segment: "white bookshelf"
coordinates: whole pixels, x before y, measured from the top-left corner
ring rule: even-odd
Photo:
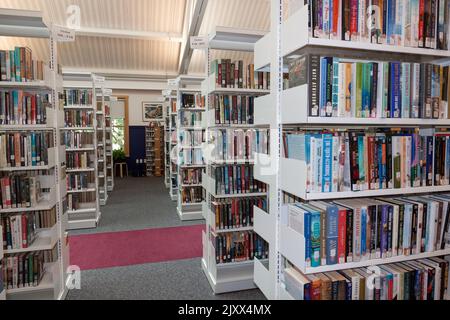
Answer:
[[[105,115],[104,113],[105,121],[105,141],[106,171],[106,184],[107,192],[109,193],[113,191],[114,187],[113,152],[113,137],[112,126],[111,109],[115,101],[117,101],[117,97],[111,96],[113,90],[109,89],[104,89],[103,91],[105,102]]]
[[[96,131],[97,146],[96,150],[97,154],[97,159],[101,159],[102,161],[97,162],[97,168],[98,190],[99,200],[100,206],[105,206],[107,202],[108,198],[106,178],[107,172],[106,168],[107,164],[106,149],[106,120],[105,116],[106,110],[106,102],[107,98],[105,94],[105,90],[103,87],[103,83],[94,81],[94,85],[96,90],[96,113],[97,133]]]
[[[67,293],[67,289],[65,285],[67,277],[66,269],[69,264],[68,247],[66,236],[67,214],[64,209],[64,200],[66,196],[65,179],[65,147],[61,145],[60,129],[64,122],[64,114],[61,106],[60,93],[62,93],[62,77],[58,72],[57,41],[53,36],[52,31],[44,22],[40,11],[0,9],[0,19],[3,23],[0,27],[0,36],[23,38],[39,38],[47,40],[50,48],[49,65],[44,66],[44,80],[27,82],[0,82],[0,90],[19,90],[45,93],[50,95],[52,105],[46,109],[46,124],[40,125],[4,125],[0,126],[0,132],[11,131],[43,131],[52,133],[54,147],[48,149],[48,165],[40,167],[12,168],[0,168],[5,176],[15,171],[36,174],[40,182],[43,192],[41,201],[31,207],[23,208],[0,209],[0,216],[45,210],[56,209],[56,223],[49,229],[38,229],[36,239],[25,249],[4,250],[3,243],[0,247],[0,259],[6,268],[5,261],[10,255],[55,249],[57,253],[57,260],[46,265],[43,278],[36,287],[27,287],[14,289],[6,287],[6,279],[4,279],[4,287],[0,294],[0,300],[14,300],[27,299],[31,300],[50,299],[63,299]],[[0,225],[0,235],[4,234]]]
[[[206,196],[202,208],[203,216],[206,221],[206,230],[203,234],[203,247],[202,268],[213,290],[217,294],[255,288],[254,277],[254,266],[255,260],[233,263],[216,263],[215,239],[218,235],[238,232],[253,231],[254,226],[226,229],[216,229],[216,216],[212,209],[212,197],[216,200],[251,198],[255,197],[266,197],[267,193],[216,194],[216,182],[213,174],[215,166],[248,164],[252,165],[254,161],[244,160],[216,160],[205,154],[206,170],[202,177],[202,182]],[[211,98],[214,94],[233,95],[260,96],[271,92],[267,90],[236,88],[222,88],[216,86],[216,75],[210,73],[210,66],[214,50],[253,52],[255,42],[265,34],[259,31],[230,29],[230,28],[217,27],[210,35],[207,52],[207,72],[208,76],[202,84],[202,91],[206,98],[206,108],[205,117],[207,139],[216,130],[234,128],[238,129],[255,128],[255,125],[216,124],[215,117],[215,110],[210,108]]]
[[[169,195],[172,201],[177,201],[178,195],[178,169],[177,146],[177,122],[178,117],[177,108],[177,85],[171,82],[176,82],[176,79],[168,80],[167,98],[168,102],[168,106],[169,128],[167,134],[168,141],[166,141],[167,146],[168,150],[168,159],[169,163],[167,164],[169,168],[168,172],[169,176]]]
[[[450,127],[450,119],[392,119],[374,118],[370,119],[309,117],[307,111],[309,91],[308,85],[291,88],[283,91],[283,58],[305,52],[312,52],[328,56],[351,55],[356,57],[369,59],[382,56],[386,58],[427,62],[441,63],[450,61],[450,52],[446,51],[334,40],[312,38],[308,30],[308,5],[303,5],[283,21],[279,1],[271,0],[271,31],[255,44],[255,70],[271,70],[271,94],[255,100],[255,123],[259,126],[269,126],[271,130],[270,155],[256,154],[255,159],[255,178],[269,184],[269,213],[255,208],[254,225],[256,232],[270,244],[269,260],[266,265],[259,262],[255,263],[254,278],[256,284],[268,299],[293,300],[292,296],[287,292],[282,281],[283,277],[283,259],[287,260],[305,274],[309,274],[365,267],[446,255],[450,255],[450,250],[442,250],[417,254],[393,256],[381,259],[372,259],[364,258],[358,262],[330,265],[313,268],[307,266],[305,262],[305,237],[285,225],[286,213],[282,206],[282,192],[287,192],[305,201],[388,196],[400,196],[412,194],[426,194],[450,191],[450,186],[438,186],[400,189],[372,190],[357,192],[313,193],[306,192],[306,164],[302,161],[282,158],[282,147],[279,139],[284,128],[335,128],[339,129],[376,127],[393,127],[397,128],[410,127],[431,128]]]
[[[187,192],[192,188],[200,189],[199,187],[189,186],[184,186],[182,177],[184,171],[191,169],[205,169],[205,164],[196,162],[195,164],[185,163],[181,155],[186,150],[190,151],[195,147],[201,147],[190,144],[182,144],[181,139],[181,134],[188,132],[204,132],[205,128],[205,123],[204,121],[196,123],[195,126],[188,126],[181,123],[181,114],[184,112],[195,112],[202,113],[202,120],[205,120],[205,109],[198,106],[194,108],[184,108],[182,104],[182,98],[183,94],[201,94],[201,84],[205,77],[187,76],[179,76],[177,79],[177,87],[176,94],[177,100],[176,104],[177,108],[177,118],[176,123],[177,127],[176,131],[177,135],[177,170],[177,210],[180,220],[185,221],[199,220],[203,219],[202,210],[202,202],[194,203],[185,203],[182,196],[183,192]]]
[[[90,197],[92,201],[80,201],[78,209],[74,209],[68,208],[68,230],[72,230],[92,228],[96,228],[100,219],[101,215],[100,205],[101,201],[100,183],[104,183],[104,179],[99,176],[105,177],[105,170],[100,166],[105,164],[105,159],[99,157],[99,149],[103,150],[105,145],[104,136],[104,109],[102,89],[102,84],[95,75],[92,75],[92,88],[65,87],[66,90],[85,90],[91,97],[91,101],[86,104],[68,105],[64,105],[64,110],[89,111],[93,112],[93,123],[87,125],[83,127],[65,127],[61,129],[64,131],[86,134],[91,136],[92,140],[92,145],[69,149],[74,153],[86,153],[88,157],[87,166],[82,168],[73,168],[67,167],[66,172],[68,175],[73,174],[94,174],[94,182],[90,183],[87,188],[76,190],[67,190],[67,194],[75,199],[77,197]],[[99,148],[99,144],[103,146]],[[100,134],[100,141],[98,135]]]

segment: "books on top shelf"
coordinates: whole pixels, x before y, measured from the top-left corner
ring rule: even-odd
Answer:
[[[211,74],[215,75],[216,88],[228,88],[251,89],[258,89],[265,90],[270,89],[270,72],[261,72],[255,71],[254,64],[244,65],[244,61],[241,60],[237,61],[233,61],[230,59],[216,59],[211,64]]]
[[[43,198],[40,181],[38,176],[27,174],[11,174],[11,175],[0,177],[1,195],[1,209],[24,208],[35,207]]]
[[[52,208],[54,209],[43,211],[39,211],[28,213],[24,213],[16,215],[6,215],[1,217],[1,224],[3,232],[2,236],[3,242],[3,249],[8,250],[25,249],[31,246],[36,237],[36,234],[39,229],[50,228],[54,226],[57,222],[56,207]]]
[[[246,194],[247,193],[262,193],[267,191],[267,185],[253,178],[253,165],[226,165],[224,166],[217,166],[212,168],[212,173],[215,180],[215,194],[220,195]]]
[[[17,254],[6,256],[5,259],[6,266],[3,267],[3,275],[5,283],[7,289],[14,289],[32,287],[37,287],[42,280],[46,271],[43,264],[56,262],[58,259],[58,254],[57,245],[55,248],[51,250],[40,251],[34,252]]]
[[[212,238],[216,241],[215,242],[216,264],[223,264],[241,262],[250,261],[256,259],[267,259],[269,252],[269,244],[255,233],[251,231],[247,231],[243,232],[238,232],[219,234]]]
[[[222,129],[218,130],[211,131],[211,138],[214,148],[211,152],[212,161],[229,160],[253,160],[255,153],[267,154],[269,150],[269,130],[265,129],[250,129],[246,130],[240,129]]]
[[[447,193],[433,196],[427,196],[368,199],[338,200],[331,202],[312,201],[307,204],[299,203],[288,205],[288,226],[305,237],[305,266],[312,268],[346,263],[388,258],[400,256],[412,256],[424,253],[431,253],[450,248],[450,232],[449,227],[450,197]]]
[[[310,19],[309,23],[311,36],[326,39],[365,42],[369,43],[418,48],[426,48],[442,50],[448,50],[448,37],[449,7],[448,1],[442,0],[423,0],[401,1],[389,0],[365,1],[348,0],[338,1],[328,0],[326,1],[308,1],[309,5]]]
[[[410,129],[392,130],[388,129],[375,132],[368,132],[361,130],[350,130],[343,132],[311,132],[303,133],[297,132],[285,134],[283,138],[285,157],[305,161],[307,169],[305,173],[307,182],[306,191],[310,193],[321,193],[406,188],[449,185],[450,173],[450,134],[427,129]]]
[[[69,107],[72,106],[83,106],[92,107],[92,89],[68,89],[64,90],[64,105]]]
[[[215,112],[215,124],[226,124],[230,125],[235,124],[254,124],[254,96],[228,95],[211,95],[211,103]]]
[[[211,202],[212,210],[215,217],[214,223],[215,230],[230,230],[238,228],[251,227],[253,226],[253,208],[256,206],[263,210],[267,210],[267,200],[263,197],[249,197],[251,198],[233,199],[217,199]]]
[[[48,149],[54,147],[53,132],[38,132],[28,131],[26,132],[0,132],[0,168],[17,167],[43,166],[49,164],[48,153]]]
[[[64,115],[65,113],[65,127],[68,128],[75,128],[92,127],[94,122],[94,111],[80,110],[65,110]]]
[[[0,125],[37,125],[46,124],[46,108],[51,108],[51,95],[47,94],[35,93],[27,92],[19,90],[9,90],[5,91],[0,91]]]
[[[381,265],[375,269],[358,268],[341,271],[329,272],[305,275],[288,262],[283,274],[286,291],[296,300],[367,300],[374,301],[411,300],[415,301],[438,300],[445,300],[448,293],[448,275],[450,256],[445,256],[406,262]]]
[[[312,55],[307,54],[289,61],[289,88],[308,84],[309,101],[308,114],[312,117],[380,118],[449,119],[448,105],[449,89],[449,67],[425,63],[391,62],[360,60]]]
[[[29,47],[15,47],[14,50],[0,50],[0,81],[17,82],[28,82],[36,80],[44,80],[44,62],[37,60],[33,60],[32,51]]]

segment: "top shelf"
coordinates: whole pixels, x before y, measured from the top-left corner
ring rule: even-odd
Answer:
[[[349,41],[318,38],[314,38],[310,36],[308,24],[309,19],[308,6],[304,6],[285,21],[283,22],[282,27],[281,41],[282,47],[282,56],[286,57],[290,55],[297,54],[303,49],[310,48],[316,51],[322,48],[327,50],[328,54],[333,50],[338,54],[355,54],[355,50],[359,53],[363,52],[367,53],[370,52],[378,56],[384,53],[397,54],[403,59],[405,54],[411,57],[420,57],[421,60],[434,61],[445,60],[450,58],[450,51],[446,50],[440,50],[380,44],[375,44],[367,42]],[[255,70],[259,70],[267,67],[270,63],[270,56],[266,52],[272,52],[272,46],[276,43],[275,34],[271,32],[255,44]]]
[[[0,9],[0,36],[36,38],[50,38],[50,32],[43,20],[42,13],[38,11],[9,9]]]
[[[214,31],[209,37],[209,48],[215,50],[221,50],[240,51],[253,52],[254,50],[255,43],[261,39],[267,32],[256,30],[248,30],[223,27],[218,26]]]

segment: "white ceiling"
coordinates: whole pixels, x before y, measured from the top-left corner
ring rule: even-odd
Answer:
[[[78,36],[74,43],[59,44],[59,63],[66,69],[102,73],[151,75],[157,77],[173,77],[178,71],[182,47],[180,41],[187,32],[185,16],[189,19],[189,13],[195,0],[0,0],[0,8],[10,8],[42,11],[46,22],[64,25],[67,17],[66,10],[69,5],[78,5],[81,10],[81,28],[92,33],[88,36]],[[270,3],[266,0],[209,0],[205,15],[200,30],[200,35],[207,35],[217,26],[269,31],[269,21]],[[15,39],[0,37],[0,49],[6,49],[17,44],[31,46],[35,55],[42,60],[49,56],[46,40]],[[196,74],[203,73],[205,69],[205,58],[203,52],[195,51],[190,64],[189,73]],[[214,52],[215,56],[246,59],[251,59],[251,55],[225,52]],[[106,29],[113,33],[128,33],[134,37],[115,36],[101,37],[94,33]],[[146,37],[155,34],[150,38]]]

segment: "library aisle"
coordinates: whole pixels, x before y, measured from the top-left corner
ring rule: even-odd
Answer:
[[[176,212],[176,202],[171,201],[167,194],[163,178],[153,177],[139,178],[130,177],[121,179],[116,177],[114,190],[110,195],[107,205],[102,208],[102,217],[97,228],[71,231],[69,236],[71,251],[71,264],[81,266],[81,290],[71,290],[66,297],[67,300],[127,299],[131,300],[164,299],[174,300],[181,299],[205,300],[218,299],[246,299],[255,300],[264,299],[263,295],[258,289],[220,295],[215,295],[202,271],[199,267],[202,253],[201,233],[204,228],[202,221],[191,221],[181,222]],[[125,203],[122,199],[130,200]]]

